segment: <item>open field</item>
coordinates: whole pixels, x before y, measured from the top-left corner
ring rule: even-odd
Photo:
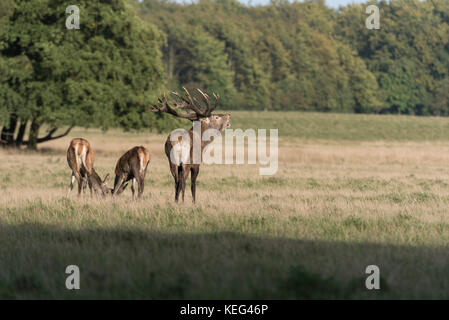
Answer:
[[[281,299],[324,298],[449,298],[449,119],[436,118],[300,113],[264,113],[232,112],[231,128],[279,128],[279,170],[275,176],[259,177],[257,165],[202,165],[197,185],[197,205],[192,205],[189,186],[185,204],[175,204],[173,183],[163,149],[166,135],[76,129],[68,137],[41,145],[39,152],[0,151],[0,298],[200,298],[261,298]],[[96,153],[95,167],[102,177],[112,172],[119,155],[134,145],[145,145],[152,154],[143,199],[132,203],[129,189],[118,199],[76,198],[76,187],[70,197],[65,197],[70,178],[65,153],[70,139],[80,136],[88,138]],[[70,264],[79,265],[81,273],[81,290],[65,290],[65,267]],[[365,267],[371,264],[379,265],[381,273],[381,290],[365,290]]]

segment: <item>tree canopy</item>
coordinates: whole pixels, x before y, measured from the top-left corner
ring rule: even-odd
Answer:
[[[14,9],[4,23],[0,37],[2,60],[0,64],[2,89],[1,91],[3,122],[2,140],[10,144],[27,144],[34,149],[36,144],[59,136],[56,132],[57,128],[69,126],[100,127],[105,129],[112,126],[118,126],[128,129],[137,129],[150,126],[155,126],[156,116],[148,112],[150,103],[164,86],[163,70],[160,48],[164,39],[162,34],[153,26],[138,19],[130,6],[122,0],[104,1],[79,1],[81,28],[70,30],[66,28],[66,2],[61,0],[14,0]],[[17,126],[25,126],[29,121],[30,125],[28,142],[23,140],[23,133],[14,139],[14,133]],[[39,137],[39,129],[45,124],[48,131],[46,135]]]
[[[164,91],[180,90],[182,86],[218,92],[222,98],[222,108],[256,110],[296,110],[334,112],[389,113],[449,116],[449,2],[445,0],[374,0],[333,9],[326,6],[323,0],[292,1],[274,0],[268,5],[251,6],[232,0],[201,0],[191,3],[182,3],[166,0],[79,0],[81,26],[79,30],[68,30],[65,26],[67,4],[61,0],[3,0],[0,4],[0,109],[1,143],[10,145],[28,144],[31,149],[38,143],[64,135],[73,126],[120,127],[126,130],[148,128],[160,131],[175,125],[176,120],[149,112],[150,103]],[[367,4],[376,4],[380,9],[380,30],[368,30],[365,25]]]
[[[336,10],[327,7],[323,0],[295,1],[277,0],[263,6],[247,6],[235,0],[202,0],[186,4],[164,0],[145,0],[139,5],[142,18],[158,26],[167,36],[167,41],[163,47],[163,57],[168,83],[172,86],[199,83],[204,87],[218,87],[214,77],[222,78],[221,89],[233,94],[225,101],[225,107],[236,109],[310,110],[317,111],[445,115],[449,114],[449,103],[446,92],[449,62],[448,30],[449,4],[446,0],[414,0],[368,1],[363,4],[349,5]],[[376,4],[380,9],[381,30],[369,30],[365,26],[367,4]],[[214,61],[227,61],[220,64],[204,58],[203,51],[212,52],[208,47],[209,43],[215,43]],[[199,64],[204,69],[215,69],[208,78],[197,76]],[[211,40],[207,42],[192,41],[192,37]]]

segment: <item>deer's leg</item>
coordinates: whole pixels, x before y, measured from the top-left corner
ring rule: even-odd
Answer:
[[[181,178],[181,186],[182,198],[182,202],[184,202],[185,190],[185,178],[183,175]]]
[[[77,174],[76,179],[78,183],[78,197],[82,196],[81,195],[83,184],[83,177],[79,175],[78,176]]]
[[[83,176],[82,179],[82,183],[83,185],[82,188],[84,196],[86,194],[86,190],[88,185],[88,181],[87,176]],[[91,194],[92,196],[92,193]]]
[[[73,189],[74,183],[76,179],[74,172],[72,170],[71,180],[67,194],[67,198],[68,197],[70,193]]]
[[[116,176],[115,183],[114,187],[113,196],[117,195],[117,193],[120,189],[123,183],[124,183],[125,177],[124,175],[119,175],[121,176]]]
[[[138,198],[140,199],[142,196],[144,189],[144,177],[141,175],[139,175],[137,180],[138,182]]]
[[[69,148],[67,152],[67,161],[69,166],[72,171],[71,181],[67,195],[68,196],[71,191],[72,191],[75,180],[77,180],[79,186],[80,181],[79,180],[79,174],[80,176],[78,165],[76,161],[76,157],[75,153],[74,148],[70,147]]]
[[[199,166],[197,166],[191,168],[191,190],[193,201],[194,204],[196,200],[196,180],[199,173]]]
[[[81,174],[80,178],[82,185],[82,189],[84,196],[85,196],[87,188],[88,185],[90,190],[90,195],[92,198],[92,187],[88,173],[85,170],[84,173]]]
[[[175,199],[176,203],[178,201],[179,191],[179,181],[178,170],[178,166],[176,165],[171,162],[169,163],[170,167],[170,170],[174,179],[175,185]]]
[[[133,201],[135,198],[135,188],[136,178],[134,178],[133,177],[131,186],[132,196]]]
[[[176,186],[175,201],[178,202],[179,196],[180,192],[181,194],[182,186],[182,182],[183,180],[182,175],[182,171],[177,173],[179,174],[178,175],[176,181],[175,179]],[[182,170],[182,168],[180,165],[180,170]]]
[[[144,184],[145,180],[146,172],[148,165],[149,162],[148,162],[144,170],[140,175],[142,180],[142,186],[141,191],[143,195],[144,188]]]
[[[183,167],[182,184],[182,201],[184,202],[185,191],[186,181],[190,173],[190,168],[186,166]]]
[[[85,190],[87,185],[89,186],[90,193],[90,196],[93,197],[93,186],[89,177],[90,176],[86,176],[86,181]]]
[[[140,170],[135,167],[132,168],[133,179],[132,184],[134,185],[137,180],[138,188],[138,198],[140,199],[143,193],[144,189],[144,172],[140,172]],[[133,200],[134,198],[134,190],[133,192]]]

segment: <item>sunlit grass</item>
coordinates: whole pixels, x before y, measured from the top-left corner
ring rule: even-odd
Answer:
[[[346,123],[347,119],[360,116],[338,115],[266,113],[272,117],[272,123],[263,114],[253,120],[250,113],[240,112],[233,114],[233,127],[250,127],[251,122],[273,128],[278,121],[309,120],[318,127],[305,129],[298,125],[296,137],[289,125],[282,126],[290,134],[281,134],[278,174],[267,177],[259,176],[257,165],[202,165],[197,188],[198,204],[192,204],[188,185],[185,204],[174,204],[174,187],[163,148],[166,135],[111,131],[105,134],[98,130],[77,129],[68,137],[41,145],[41,152],[0,151],[0,293],[1,298],[297,298],[449,298],[449,258],[448,254],[449,222],[447,211],[449,204],[449,148],[441,132],[446,128],[445,119],[431,118],[361,116],[371,128],[379,128],[376,139],[365,139],[362,126],[358,127],[358,139],[347,138],[343,125],[328,138],[324,133],[332,117],[338,123]],[[129,189],[118,199],[77,198],[75,189],[69,198],[65,197],[71,175],[64,155],[70,139],[79,136],[88,138],[96,152],[95,166],[102,177],[113,170],[118,156],[135,145],[145,145],[153,156],[147,174],[145,193],[141,201],[132,202]],[[368,264],[377,264],[381,271],[381,291],[369,291],[364,288],[365,269]],[[65,267],[70,264],[79,265],[81,273],[81,291],[65,290]],[[395,126],[396,121],[410,130],[409,139]],[[384,139],[380,133],[385,131],[398,134]],[[424,124],[422,137],[412,130]]]

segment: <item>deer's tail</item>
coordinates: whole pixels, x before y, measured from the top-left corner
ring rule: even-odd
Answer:
[[[86,162],[87,152],[86,148],[83,144],[82,148],[80,156],[79,156],[82,163],[82,164],[88,173],[89,173],[88,167],[89,168]]]

